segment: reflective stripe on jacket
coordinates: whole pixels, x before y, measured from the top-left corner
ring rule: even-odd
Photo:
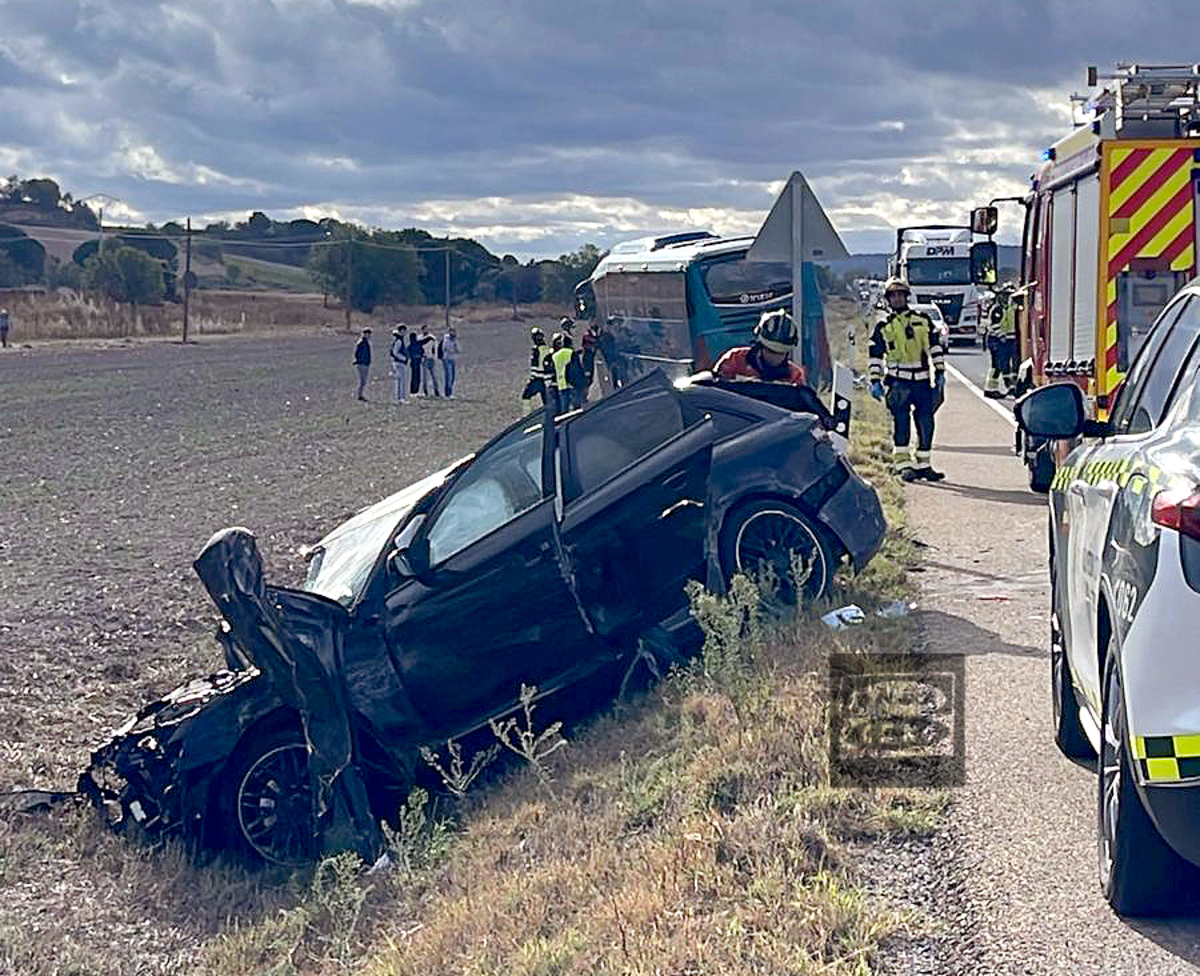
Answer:
[[[929,318],[921,313],[907,309],[893,313],[876,325],[869,347],[869,375],[872,380],[881,380],[885,374],[890,378],[912,380],[929,379],[930,367],[940,373],[944,368],[944,350]]]

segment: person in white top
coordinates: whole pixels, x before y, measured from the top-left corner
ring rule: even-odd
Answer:
[[[439,356],[442,360],[444,373],[444,393],[447,398],[453,398],[457,372],[456,361],[461,352],[461,347],[457,338],[456,327],[451,325],[447,333],[443,336],[439,348]]]
[[[395,394],[396,402],[401,403],[406,402],[407,387],[409,383],[408,366],[409,359],[407,349],[407,327],[403,324],[399,324],[392,331],[393,338],[390,352],[395,382]]]

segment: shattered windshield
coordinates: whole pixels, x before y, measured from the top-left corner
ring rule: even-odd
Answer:
[[[357,601],[383,548],[387,545],[400,522],[423,497],[443,484],[452,468],[446,468],[365,509],[327,535],[314,549],[303,589],[336,601],[349,608]]]

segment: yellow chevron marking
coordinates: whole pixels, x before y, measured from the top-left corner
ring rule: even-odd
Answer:
[[[1171,262],[1170,268],[1175,271],[1188,271],[1193,268],[1195,261],[1195,250],[1193,244],[1188,244],[1182,253]]]
[[[1129,220],[1127,233],[1110,234],[1108,255],[1110,260],[1118,254],[1131,238],[1144,228],[1189,181],[1191,161],[1187,160],[1187,164],[1176,169],[1158,190],[1148,199],[1141,206]],[[1145,247],[1138,253],[1153,255],[1159,253],[1162,247],[1157,252]],[[1190,213],[1190,208],[1184,207],[1180,212],[1186,214]]]
[[[1160,148],[1151,151],[1138,167],[1117,187],[1111,190],[1109,198],[1109,215],[1115,214],[1121,207],[1169,158],[1173,151],[1172,149]]]

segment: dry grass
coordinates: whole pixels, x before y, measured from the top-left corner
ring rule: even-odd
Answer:
[[[169,303],[137,308],[65,289],[50,293],[35,293],[16,290],[0,292],[0,304],[11,312],[12,329],[9,342],[17,345],[48,340],[95,339],[130,339],[146,337],[179,338],[182,334],[182,305]],[[345,330],[345,314],[333,298],[326,302],[320,294],[245,290],[200,290],[193,293],[189,314],[189,336],[195,338],[210,335],[289,330]],[[444,322],[444,309],[439,306],[382,306],[369,315],[355,312],[350,322],[353,330],[369,325],[377,329],[389,329],[396,321],[439,328]],[[511,306],[504,303],[472,302],[452,306],[452,322],[472,323],[512,318]],[[550,302],[519,306],[517,318],[544,320],[570,311]]]

